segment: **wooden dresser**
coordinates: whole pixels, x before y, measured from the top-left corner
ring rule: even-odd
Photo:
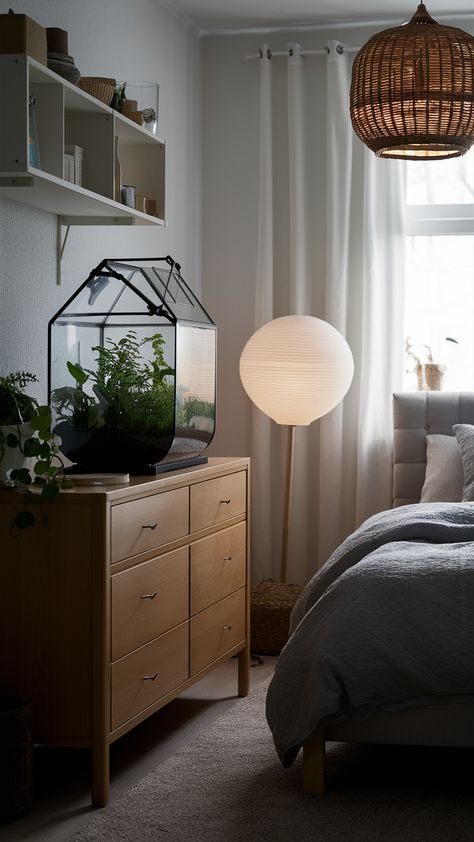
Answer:
[[[133,477],[128,486],[78,488],[62,492],[58,500],[47,506],[48,527],[33,527],[13,536],[10,526],[14,512],[22,505],[18,493],[8,490],[0,491],[0,692],[24,696],[31,700],[35,743],[92,747],[92,799],[95,806],[107,804],[109,780],[109,744],[149,716],[225,659],[238,653],[238,694],[247,695],[249,683],[249,582],[248,537],[249,459],[212,458],[206,465],[171,472],[156,478]]]

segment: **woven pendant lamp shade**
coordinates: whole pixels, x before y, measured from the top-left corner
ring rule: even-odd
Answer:
[[[422,2],[408,24],[385,30],[371,37],[357,55],[353,65],[350,104],[351,119],[356,134],[377,156],[407,159],[439,159],[460,156],[468,150],[474,141],[474,38],[463,30],[437,23],[427,12]]]

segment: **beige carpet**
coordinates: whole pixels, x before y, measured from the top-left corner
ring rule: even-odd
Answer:
[[[73,839],[82,842],[133,842],[166,840],[170,842],[247,842],[295,840],[302,842],[406,842],[413,840],[432,842],[471,842],[474,838],[474,809],[472,775],[474,752],[469,749],[431,749],[379,746],[350,746],[338,743],[330,744],[328,754],[328,794],[320,799],[302,795],[301,757],[290,770],[284,770],[277,759],[264,716],[266,681],[247,698],[239,701],[207,730],[136,785],[130,791],[96,815]]]

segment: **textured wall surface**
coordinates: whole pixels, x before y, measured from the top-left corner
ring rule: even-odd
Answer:
[[[69,31],[69,51],[83,75],[102,75],[118,79],[158,81],[160,89],[158,134],[166,140],[166,228],[138,226],[129,228],[97,227],[71,227],[63,265],[64,285],[56,287],[56,217],[17,202],[0,199],[0,373],[20,368],[30,369],[40,377],[38,396],[45,397],[47,373],[47,322],[94,266],[105,257],[149,257],[170,254],[182,264],[184,278],[200,293],[201,198],[200,193],[201,173],[200,142],[201,131],[200,66],[200,44],[197,30],[186,20],[155,0],[88,0],[61,2],[57,0],[23,0],[19,11],[25,12],[44,26],[56,26]],[[0,13],[7,12],[8,4],[0,3]],[[0,132],[9,128],[0,122]]]

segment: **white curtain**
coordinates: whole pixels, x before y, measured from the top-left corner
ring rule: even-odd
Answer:
[[[368,516],[391,505],[392,392],[401,388],[403,374],[404,220],[404,171],[402,162],[379,159],[358,141],[352,130],[348,110],[351,66],[351,59],[339,43],[333,41],[328,44],[327,80],[327,266],[324,317],[347,337],[355,358],[355,376],[351,390],[344,402],[320,422],[320,470],[319,541],[320,561],[324,561],[345,536]]]
[[[255,331],[273,318],[273,167],[272,144],[272,63],[268,53],[268,45],[264,44],[261,50],[260,73],[260,140],[259,171],[260,175],[258,229],[254,325]],[[252,468],[252,501],[251,538],[254,580],[275,575],[273,543],[272,492],[272,421],[265,415],[253,406],[252,415],[251,464]]]
[[[262,48],[260,66],[261,117],[260,122],[260,175],[255,314],[255,329],[276,316],[302,312],[327,319],[345,335],[354,353],[356,372],[353,384],[343,404],[318,423],[296,430],[294,486],[289,555],[289,580],[304,583],[338,543],[366,516],[390,505],[391,461],[391,393],[401,386],[403,366],[403,173],[397,162],[379,160],[359,143],[352,132],[349,115],[350,58],[335,41],[328,45],[326,96],[327,115],[315,111],[314,85],[321,85],[324,59],[302,59],[299,44],[289,44],[289,59],[270,59],[266,43]],[[278,577],[281,533],[283,475],[287,432],[254,408],[252,428],[252,559],[254,578]],[[326,272],[315,257],[315,244],[326,225]],[[316,183],[315,172],[322,181],[326,168],[326,213],[320,213],[324,194],[323,183]],[[326,161],[318,169],[314,159],[326,142]],[[321,133],[321,120],[326,122],[326,140]]]

